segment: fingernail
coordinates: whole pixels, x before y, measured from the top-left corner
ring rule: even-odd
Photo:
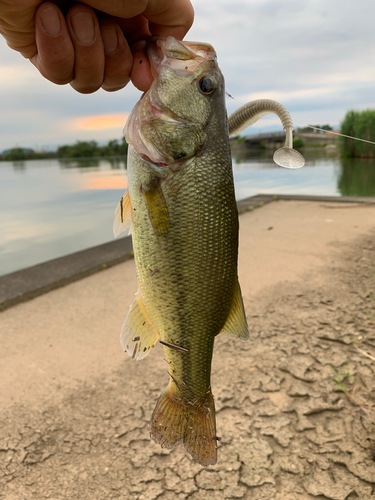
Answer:
[[[79,13],[72,17],[71,21],[74,33],[78,41],[84,45],[88,45],[93,42],[95,35],[95,30],[94,21],[92,15],[87,13]]]
[[[58,36],[61,32],[61,24],[60,17],[58,13],[55,8],[50,7],[43,10],[40,14],[41,20],[43,27],[47,34],[53,37]]]
[[[104,48],[105,53],[109,54],[114,53],[118,46],[118,38],[116,29],[109,27],[102,27],[101,30],[102,37]]]

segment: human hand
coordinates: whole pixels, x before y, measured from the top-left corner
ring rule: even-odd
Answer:
[[[69,84],[77,91],[83,93],[93,93],[101,87],[108,91],[114,91],[122,88],[131,80],[138,89],[145,91],[150,87],[152,80],[149,63],[145,49],[146,44],[145,39],[151,36],[173,36],[181,41],[193,23],[194,12],[190,0],[86,0],[75,5],[63,0],[55,0],[56,3],[39,0],[22,0],[12,1],[0,0],[0,32],[6,40],[9,47],[19,52],[33,63],[44,77],[56,84]],[[70,8],[61,11],[69,3]]]

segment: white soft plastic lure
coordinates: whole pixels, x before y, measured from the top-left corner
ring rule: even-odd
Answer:
[[[293,123],[290,114],[284,106],[276,101],[269,99],[261,99],[247,103],[231,114],[228,121],[229,129],[229,136],[233,137],[255,123],[261,118],[269,114],[275,114],[280,118],[283,127],[286,133],[285,145],[274,153],[273,159],[275,163],[282,167],[293,169],[301,168],[305,163],[304,157],[297,151],[293,147]]]

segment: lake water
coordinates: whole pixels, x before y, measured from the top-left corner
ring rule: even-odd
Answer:
[[[126,188],[127,180],[124,158],[113,159],[65,160],[36,160],[20,162],[0,162],[0,276],[8,273],[61,256],[112,240],[113,212]],[[306,156],[306,166],[299,170],[288,170],[277,167],[266,153],[244,153],[234,158],[233,167],[237,200],[261,193],[332,195],[375,196],[375,169],[373,160],[344,160],[328,156],[322,150],[312,157]]]

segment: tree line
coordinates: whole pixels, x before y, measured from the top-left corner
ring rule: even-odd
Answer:
[[[15,147],[0,154],[0,160],[5,161],[20,161],[34,159],[59,158],[83,158],[96,157],[119,156],[127,155],[128,145],[123,137],[122,140],[110,140],[105,146],[99,146],[96,141],[78,141],[72,145],[65,145],[59,146],[55,152],[41,151],[36,151],[29,148]]]

